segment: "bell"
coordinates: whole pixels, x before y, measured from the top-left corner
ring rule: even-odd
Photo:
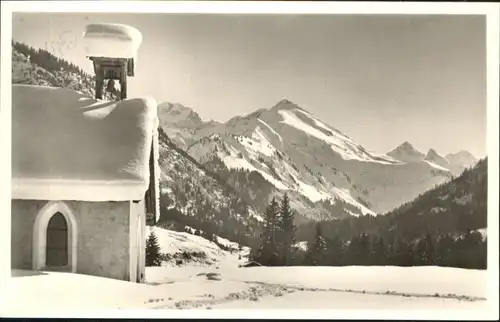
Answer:
[[[115,83],[113,79],[109,79],[111,80],[108,80],[106,91],[111,93],[115,93],[116,92]]]

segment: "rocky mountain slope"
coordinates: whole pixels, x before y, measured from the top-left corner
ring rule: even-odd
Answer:
[[[272,196],[288,193],[291,197],[292,205],[302,216],[317,219],[340,218],[386,212],[415,197],[420,193],[450,179],[451,171],[422,158],[406,162],[391,156],[373,153],[333,127],[326,124],[306,110],[287,100],[282,100],[269,109],[261,109],[244,116],[237,116],[222,124],[212,122],[201,125],[197,121],[195,127],[189,127],[190,133],[181,139],[173,138],[178,145],[187,146],[186,151],[203,165],[219,175],[237,190],[244,199],[255,208],[262,210]],[[174,122],[168,125],[186,133],[186,126]]]
[[[262,220],[260,214],[246,203],[232,187],[201,165],[185,152],[174,145],[166,134],[160,128],[159,133],[161,178],[160,176],[161,202],[161,217],[158,224],[168,227],[169,222],[177,223],[181,228],[186,224],[229,239],[239,241],[247,241],[257,235],[259,224]],[[175,214],[183,214],[180,218]]]
[[[199,115],[191,109],[178,103],[173,104],[168,102],[159,104],[158,109],[160,124],[163,130],[174,143],[177,146],[185,150],[193,140],[196,135],[196,132],[204,129],[213,127],[219,124],[215,122],[203,122]]]
[[[54,56],[48,52],[43,50],[38,50],[20,43],[14,42],[12,45],[12,83],[37,85],[44,86],[69,88],[79,92],[94,97],[95,78],[85,73],[76,66]]]

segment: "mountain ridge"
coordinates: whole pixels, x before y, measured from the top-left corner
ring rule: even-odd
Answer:
[[[413,197],[418,190],[430,188],[434,185],[450,178],[447,172],[423,162],[416,164],[404,164],[388,156],[372,153],[338,130],[322,122],[310,113],[287,100],[279,102],[269,109],[259,109],[244,116],[236,116],[214,128],[210,128],[210,134],[199,131],[187,149],[188,153],[202,163],[215,161],[219,170],[221,162],[228,168],[242,168],[258,172],[274,187],[271,196],[285,192],[297,192],[321,209],[320,203],[334,205],[336,200],[341,200],[357,209],[353,213],[353,209],[343,212],[351,215],[374,214],[391,207],[391,202],[373,211],[366,205],[373,206],[373,201],[367,201],[366,195],[370,193],[363,185],[363,179],[357,174],[356,182],[349,176],[356,172],[360,173],[359,168],[369,167],[372,176],[376,173],[375,168],[380,168],[381,173],[387,173],[387,167],[398,164],[403,169],[428,172],[422,176],[430,180],[410,193]],[[300,196],[294,205],[301,212],[313,212],[312,217],[322,218],[329,210],[324,210],[322,215]],[[377,189],[372,177],[369,189]],[[382,197],[378,191],[378,200]],[[338,169],[337,164],[345,169]],[[415,183],[416,178],[409,180]]]
[[[459,175],[467,168],[475,164],[479,160],[469,152],[464,149],[454,153],[449,153],[444,156],[431,147],[426,154],[413,147],[413,145],[408,141],[404,141],[403,143],[386,154],[397,160],[404,162],[418,162],[424,160],[430,162],[434,165],[447,169],[455,176]]]
[[[164,181],[177,187],[184,180],[198,178],[199,182],[191,181],[193,187],[200,185],[202,189],[207,182],[198,174],[201,170],[215,174],[237,192],[253,213],[262,212],[270,199],[275,196],[282,196],[285,192],[291,195],[291,203],[301,217],[316,220],[354,216],[382,214],[426,190],[451,178],[448,172],[428,162],[405,163],[386,155],[371,152],[337,129],[325,123],[306,110],[285,98],[268,108],[259,109],[244,116],[236,116],[224,123],[203,121],[194,110],[181,104],[164,102],[159,105],[160,127],[170,143],[164,142],[163,157],[169,160],[163,168]],[[201,194],[210,200],[210,188]],[[165,189],[172,200],[173,191]],[[192,175],[187,177],[181,171],[186,171]],[[93,85],[85,83],[84,89]],[[170,155],[175,155],[175,159],[168,159]],[[181,167],[174,171],[176,163]]]

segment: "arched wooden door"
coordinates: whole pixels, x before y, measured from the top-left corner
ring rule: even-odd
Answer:
[[[46,259],[46,267],[50,269],[63,269],[69,266],[68,257],[68,224],[64,216],[59,212],[52,216],[47,226]]]

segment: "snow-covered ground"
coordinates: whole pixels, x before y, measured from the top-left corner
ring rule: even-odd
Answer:
[[[432,267],[408,268],[384,267],[337,267],[239,268],[235,266],[207,267],[190,266],[186,267],[149,267],[146,272],[147,284],[138,284],[77,274],[48,272],[33,275],[28,271],[14,271],[7,314],[21,316],[28,314],[40,315],[83,313],[89,313],[104,309],[301,309],[348,309],[435,310],[452,315],[457,312],[452,310],[481,312],[488,308],[486,297],[486,272]]]
[[[178,232],[157,227],[147,227],[147,237],[153,230],[157,238],[162,253],[170,255],[172,258],[185,252],[193,254],[196,253],[200,254],[204,253],[205,257],[194,257],[190,260],[183,259],[182,266],[191,265],[196,266],[219,265],[228,265],[237,266],[243,263],[244,259],[238,257],[240,251],[243,255],[249,252],[248,247],[242,247],[241,251],[238,244],[221,237],[216,236],[218,244],[225,246],[228,250],[221,249],[217,244],[206,239],[200,236],[197,236],[187,232]],[[167,266],[176,265],[174,260],[167,263],[163,262],[163,266]],[[192,231],[192,227],[187,227]]]
[[[318,314],[317,308],[336,311],[319,310],[324,313],[354,312],[353,316],[360,310],[373,310],[371,317],[385,310],[391,310],[392,317],[406,313],[414,319],[422,313],[445,314],[447,318],[460,318],[467,314],[478,314],[486,312],[492,302],[487,300],[488,275],[486,271],[433,267],[302,267],[238,267],[246,258],[239,259],[239,253],[223,251],[214,244],[198,236],[155,228],[162,250],[171,254],[182,250],[203,251],[216,260],[213,265],[201,265],[193,263],[177,266],[147,267],[146,272],[146,284],[139,284],[92,276],[57,272],[38,272],[14,270],[12,276],[6,314],[10,316],[72,316],[76,314],[94,314],[110,309],[157,309],[146,311],[169,313],[173,309],[188,309],[219,317],[234,309],[251,309],[254,313],[262,309],[277,309],[263,313],[278,312],[280,308],[290,315],[290,309],[316,309],[310,313]],[[219,238],[221,243],[237,248],[237,244]],[[246,255],[249,249],[243,249],[242,254]]]

